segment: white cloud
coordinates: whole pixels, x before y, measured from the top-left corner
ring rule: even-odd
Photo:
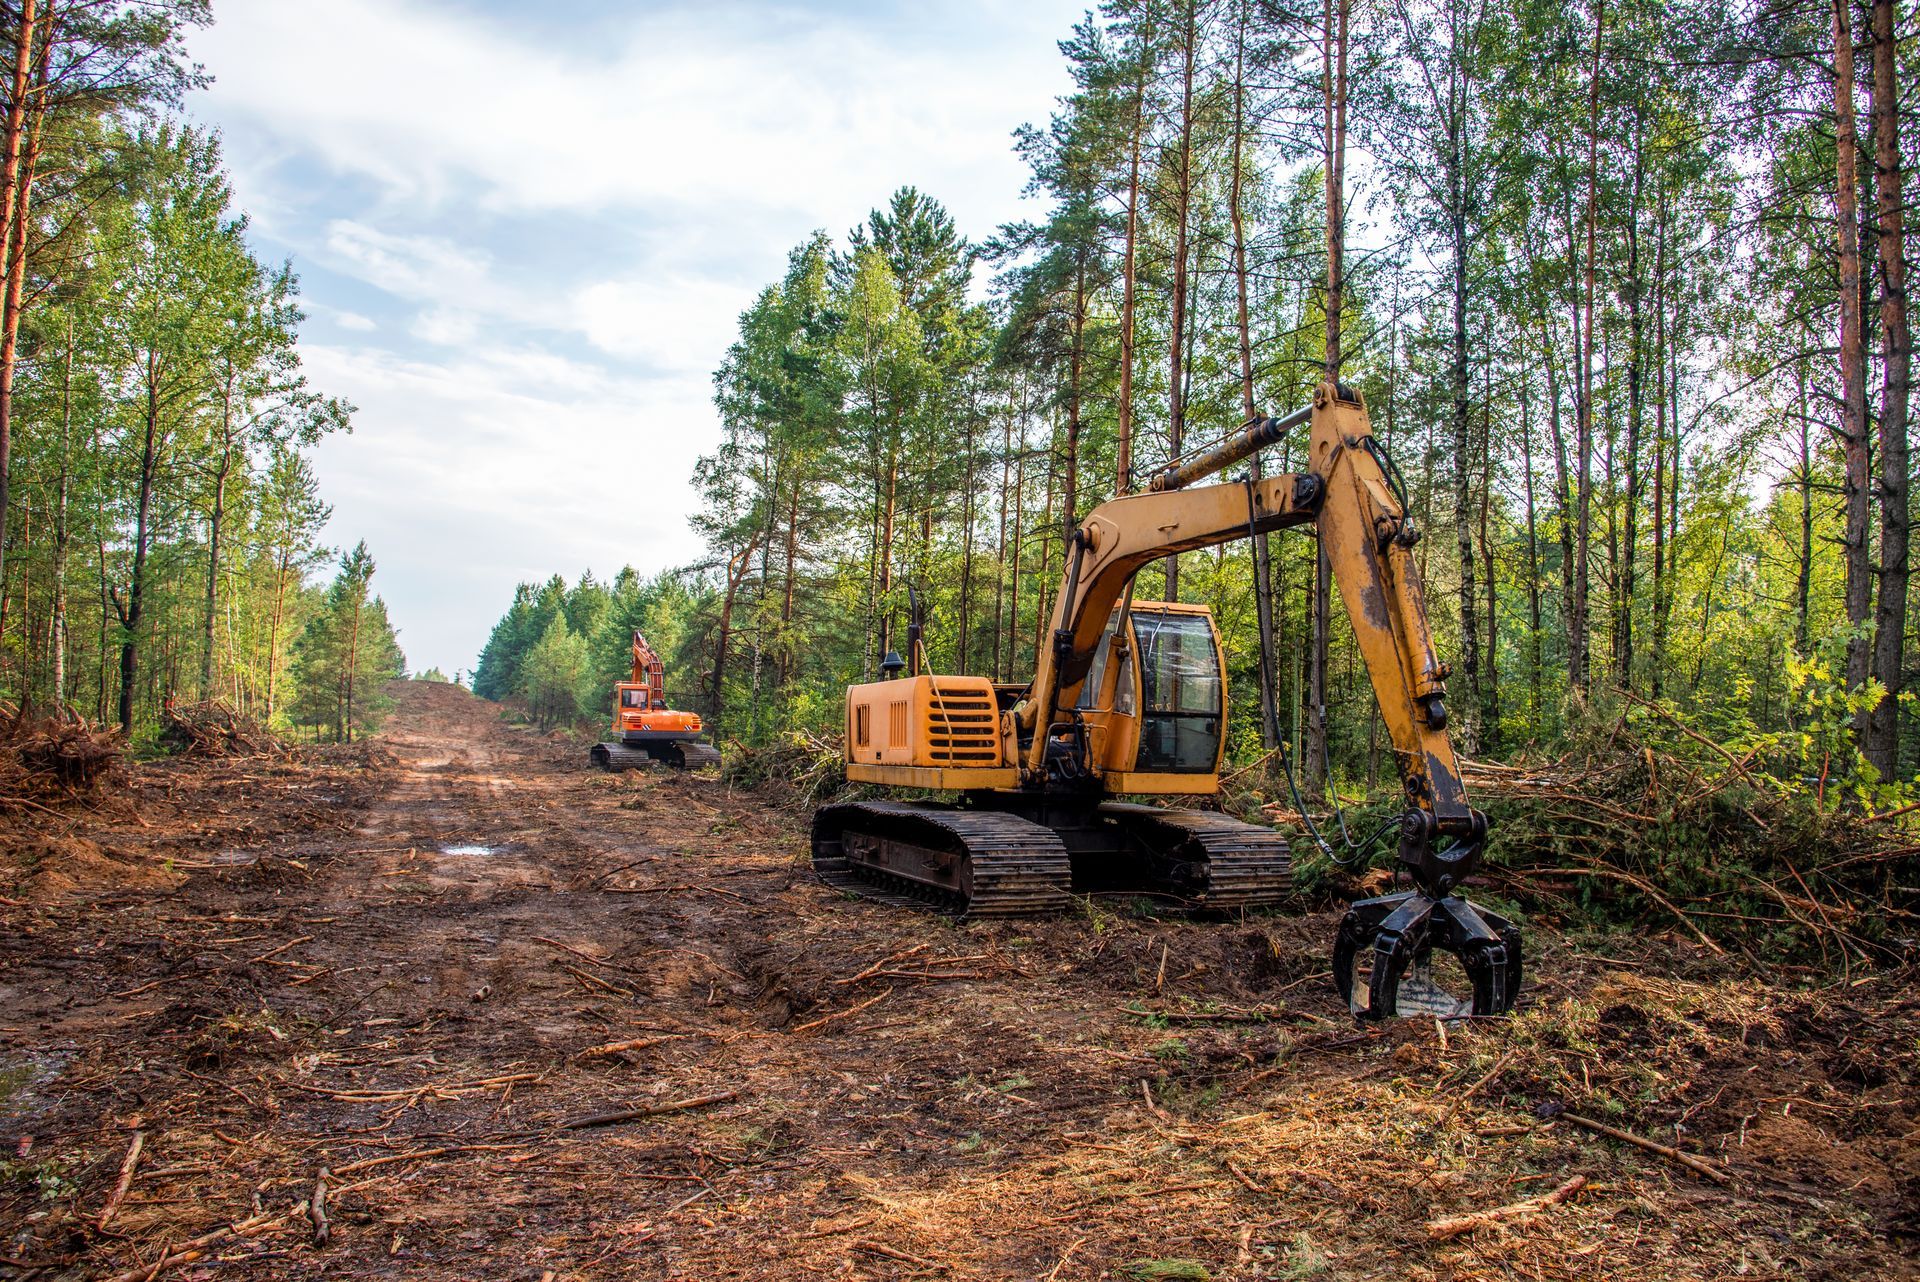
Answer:
[[[454,308],[434,307],[418,313],[409,329],[410,333],[426,342],[446,346],[457,346],[471,342],[478,333],[479,321],[472,313]]]
[[[954,185],[946,197],[961,209],[1002,204],[1023,177],[1007,146],[1010,102],[1028,116],[1046,110],[1045,89],[1063,80],[1054,44],[1078,7],[927,5],[921,29],[889,33],[847,17],[738,5],[638,9],[621,37],[592,48],[565,48],[565,23],[489,22],[416,3],[332,0],[323,22],[308,7],[271,0],[235,1],[194,47],[218,77],[214,98],[280,134],[296,136],[336,170],[371,178],[393,201],[415,206],[452,200],[473,186],[489,208],[518,210],[656,209],[672,219],[731,204],[805,211],[827,190],[855,210],[902,182],[937,173]],[[976,49],[955,48],[951,14],[972,12],[976,23],[1022,27],[1018,39],[995,41],[989,25]]]
[[[1024,173],[1008,142],[1016,124],[1044,118],[1067,80],[1054,43],[1080,14],[1084,0],[936,0],[867,18],[825,5],[807,9],[741,0],[656,1],[588,25],[500,0],[497,20],[436,0],[330,0],[325,14],[284,0],[221,0],[217,25],[196,37],[192,51],[218,78],[192,109],[222,129],[236,191],[275,255],[292,253],[326,344],[306,351],[315,385],[358,404],[355,433],[326,443],[319,458],[337,542],[367,537],[381,565],[381,584],[417,666],[469,667],[516,581],[628,564],[649,572],[693,560],[691,464],[718,439],[710,379],[742,312],[813,228],[841,235],[898,186],[912,183],[947,203],[964,232],[981,237],[1020,213]],[[627,464],[642,445],[650,461],[642,472]]]
[[[471,666],[479,642],[518,582],[592,569],[606,577],[628,562],[647,573],[695,560],[702,549],[683,519],[692,497],[683,492],[704,438],[705,404],[680,395],[674,385],[620,379],[548,354],[512,349],[471,348],[446,364],[409,360],[362,349],[311,345],[304,356],[317,385],[346,396],[359,406],[356,432],[324,443],[316,461],[324,493],[335,508],[327,537],[342,546],[366,538],[380,564],[379,583],[415,665]],[[631,461],[643,449],[650,462],[639,472]]]

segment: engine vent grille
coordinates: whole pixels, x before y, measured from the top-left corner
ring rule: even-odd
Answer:
[[[946,766],[998,766],[1000,762],[997,715],[991,690],[974,688],[948,689],[936,683],[928,705],[930,757],[935,764]]]

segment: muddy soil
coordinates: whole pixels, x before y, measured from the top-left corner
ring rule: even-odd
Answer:
[[[584,1278],[1839,1278],[1919,1276],[1920,1016],[1910,974],[1778,975],[1659,936],[1571,940],[1534,921],[1526,1008],[1513,1020],[1359,1030],[1338,1005],[1325,972],[1334,912],[1191,923],[1097,902],[1056,921],[962,924],[842,897],[807,873],[804,817],[782,798],[684,774],[591,774],[579,744],[536,736],[456,687],[408,684],[378,745],[277,761],[174,762],[139,767],[120,802],[63,816],[21,815],[0,842],[0,1277]],[[1569,1123],[1562,1110],[1694,1157],[1697,1165]],[[1508,1207],[1454,1235],[1441,1220]]]

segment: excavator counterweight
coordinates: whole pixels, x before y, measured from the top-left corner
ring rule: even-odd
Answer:
[[[664,663],[637,629],[632,635],[632,666],[629,680],[614,686],[611,740],[595,744],[590,750],[590,763],[608,771],[643,768],[657,761],[677,768],[693,769],[721,763],[720,753],[699,738],[703,726],[698,714],[668,708],[664,687]]]
[[[1225,656],[1206,606],[1134,599],[1134,576],[1159,558],[1297,526],[1313,525],[1341,590],[1394,752],[1405,795],[1398,858],[1417,889],[1352,906],[1335,949],[1336,985],[1359,1016],[1494,1014],[1511,1010],[1521,977],[1519,930],[1457,896],[1485,847],[1486,819],[1468,803],[1447,731],[1446,670],[1433,649],[1413,547],[1417,538],[1389,457],[1373,439],[1362,397],[1331,381],[1317,388],[1311,408],[1280,419],[1256,419],[1220,445],[1165,468],[1145,492],[1118,497],[1093,509],[1072,533],[1048,635],[1027,685],[926,673],[918,619],[909,630],[910,661],[889,656],[887,679],[849,687],[846,702],[846,773],[851,782],[958,794],[958,801],[845,802],[820,808],[813,822],[814,862],[825,879],[894,902],[918,902],[969,915],[1014,915],[1063,909],[1075,893],[1148,894],[1211,912],[1275,906],[1289,893],[1290,851],[1280,833],[1217,813],[1126,803],[1127,796],[1202,797],[1218,794],[1226,743]],[[1308,470],[1240,483],[1195,485],[1275,441],[1309,421]],[[1470,999],[1450,999],[1431,979],[1435,949],[1458,957],[1474,990]]]

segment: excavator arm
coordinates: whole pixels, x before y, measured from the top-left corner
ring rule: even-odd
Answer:
[[[1053,613],[1052,645],[1041,654],[1033,685],[1015,713],[1027,743],[1023,767],[1031,774],[1043,773],[1052,734],[1069,722],[1110,617],[1138,570],[1161,557],[1295,526],[1314,525],[1357,637],[1401,776],[1406,804],[1400,831],[1399,862],[1418,888],[1412,893],[1357,903],[1342,929],[1335,970],[1351,1002],[1355,960],[1373,954],[1367,1010],[1381,1016],[1409,1006],[1408,970],[1422,972],[1434,946],[1459,955],[1474,982],[1474,1014],[1510,1010],[1520,971],[1518,931],[1453,894],[1477,864],[1486,838],[1486,819],[1470,806],[1447,731],[1446,668],[1435,654],[1413,547],[1417,538],[1383,450],[1375,443],[1360,395],[1329,381],[1317,388],[1311,408],[1282,419],[1257,419],[1227,441],[1158,475],[1149,492],[1119,497],[1094,509],[1073,533],[1064,579]],[[1305,419],[1310,420],[1308,472],[1186,489],[1279,439]]]
[[[630,684],[647,686],[649,694],[649,706],[664,706],[664,664],[660,657],[652,648],[640,631],[634,630],[632,634]]]

